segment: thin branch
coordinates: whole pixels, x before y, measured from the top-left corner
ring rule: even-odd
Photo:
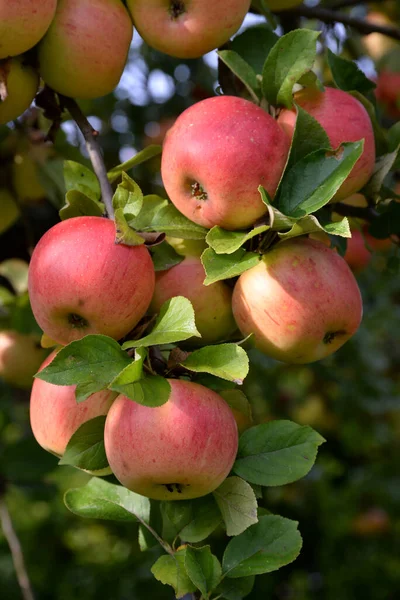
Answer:
[[[114,211],[112,203],[113,193],[112,188],[108,179],[107,173],[100,147],[96,139],[98,134],[92,127],[82,112],[75,100],[61,95],[60,99],[65,108],[67,109],[79,128],[85,140],[88,153],[95,173],[99,181],[101,189],[102,199],[105,205],[109,218],[114,219]]]
[[[358,218],[371,222],[379,217],[379,213],[372,206],[366,207],[357,207],[341,203],[337,203],[332,205],[335,212],[343,216],[346,216]]]
[[[367,0],[336,0],[328,5],[326,8],[328,8],[332,10],[335,10],[343,8],[352,7],[359,5],[369,3],[365,1]]]
[[[279,13],[282,14],[291,14],[296,16],[314,19],[314,18],[326,23],[335,23],[339,22],[343,24],[351,27],[357,30],[361,33],[365,35],[376,32],[380,33],[397,40],[400,40],[400,29],[394,26],[382,25],[351,16],[346,13],[340,12],[330,9],[318,6],[314,7],[308,7],[304,5]]]
[[[134,515],[139,522],[149,531],[158,542],[165,551],[165,552],[169,554],[173,557],[175,557],[175,554],[173,550],[170,545],[161,538],[154,529],[139,516],[135,513]]]
[[[0,521],[4,535],[8,543],[10,549],[15,570],[17,578],[24,600],[34,600],[34,597],[28,574],[26,568],[22,550],[19,540],[13,527],[12,521],[4,497],[0,497]]]

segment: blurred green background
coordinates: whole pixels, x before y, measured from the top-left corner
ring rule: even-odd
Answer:
[[[364,319],[359,333],[334,356],[311,366],[289,366],[270,360],[252,351],[252,367],[244,388],[252,404],[256,423],[282,417],[315,427],[326,439],[311,474],[302,481],[280,488],[270,488],[263,499],[268,510],[299,521],[304,544],[300,557],[292,564],[275,573],[257,578],[251,598],[277,600],[395,600],[400,592],[400,474],[399,470],[400,424],[400,279],[390,269],[390,253],[374,255],[370,266],[358,276],[364,302]],[[162,550],[155,549],[142,555],[138,549],[136,526],[83,520],[69,513],[63,503],[63,494],[67,488],[83,485],[89,477],[69,467],[57,467],[57,459],[43,452],[32,438],[29,423],[29,392],[13,389],[0,381],[0,492],[5,489],[5,498],[19,536],[37,600],[130,600],[150,597],[173,598],[173,591],[155,581],[149,569]],[[144,46],[136,35],[125,72],[115,95],[80,104],[99,133],[108,169],[125,160],[150,143],[161,143],[167,128],[186,106],[216,93],[218,72],[215,52],[200,60],[186,61],[171,59]],[[31,190],[38,177],[43,190],[36,199],[25,198],[20,202],[21,218],[0,236],[0,261],[17,257],[28,260],[30,248],[57,219],[57,212],[63,202],[62,166],[64,158],[86,162],[83,143],[72,121],[65,121],[55,139],[54,147],[43,140],[51,124],[35,109],[9,127],[0,128],[0,186],[15,192],[15,165],[33,163],[34,169],[16,172]],[[355,33],[348,39],[344,26],[323,27],[322,42],[335,51],[357,58],[368,75],[373,77],[376,67]],[[0,530],[0,599],[8,600],[21,599],[7,542]],[[131,173],[146,193],[162,192],[158,158]],[[298,25],[291,19],[283,19],[280,31]],[[361,18],[366,14],[365,3],[354,9]],[[20,327],[30,330],[33,326],[28,317]],[[0,285],[7,288],[8,282],[0,277]]]

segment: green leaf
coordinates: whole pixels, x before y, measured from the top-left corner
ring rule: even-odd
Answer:
[[[89,335],[79,340],[73,342],[61,349],[50,364],[35,377],[56,385],[77,385],[76,396],[79,403],[94,393],[106,389],[113,379],[132,361],[114,339],[101,335]]]
[[[162,583],[173,587],[177,598],[181,598],[187,594],[193,593],[197,589],[189,577],[186,570],[185,563],[186,548],[181,548],[173,556],[169,555],[161,556],[152,567],[151,571],[156,579]]]
[[[197,337],[201,337],[195,326],[195,314],[191,302],[182,296],[178,296],[166,301],[161,308],[155,324],[150,334],[139,340],[129,341],[123,344],[122,349],[126,349],[173,343],[188,339],[193,336]]]
[[[135,522],[138,520],[142,522],[148,523],[150,518],[150,500],[143,496],[136,494],[121,486],[109,483],[97,477],[93,477],[85,486],[67,491],[64,497],[64,502],[67,508],[73,513],[81,517],[94,519],[111,520],[126,522]]]
[[[181,363],[185,368],[195,372],[199,372],[208,373],[226,380],[241,384],[247,375],[249,368],[249,361],[246,352],[241,347],[234,343],[228,343],[212,346],[207,346],[194,351]]]
[[[252,413],[251,406],[245,394],[241,390],[237,389],[232,389],[228,390],[223,390],[219,392],[232,409],[233,409],[244,415],[250,424],[252,420]]]
[[[252,590],[254,585],[255,578],[256,577],[252,576],[247,577],[237,578],[233,580],[225,578],[215,590],[216,594],[220,595],[227,600],[241,600],[249,594]]]
[[[112,183],[121,176],[122,173],[127,171],[161,154],[163,148],[159,145],[150,145],[143,150],[138,153],[133,157],[127,161],[115,167],[108,172],[108,178],[111,184]]]
[[[205,238],[208,230],[191,221],[178,211],[173,204],[169,203],[164,206],[155,214],[151,224],[152,230],[165,233],[171,236],[186,239],[194,239],[201,240]]]
[[[325,441],[318,433],[308,426],[301,426],[285,419],[257,425],[247,430],[240,437],[237,457],[232,471],[248,482],[265,486],[277,486],[293,482],[305,476],[311,469],[316,459],[318,447]]]
[[[272,572],[288,564],[298,557],[302,544],[301,536],[297,529],[297,522],[274,515],[261,516],[258,523],[253,525],[244,532],[230,541],[227,546],[223,558],[223,573],[230,578],[236,578]]]
[[[125,386],[138,381],[143,377],[143,363],[147,355],[146,349],[140,348],[135,351],[134,360],[127,365],[112,381],[108,387],[120,393],[124,393]]]
[[[95,174],[88,168],[74,161],[64,161],[64,178],[66,191],[74,190],[80,192],[94,201],[100,200],[101,196],[101,191],[99,182]]]
[[[109,466],[105,451],[104,442],[104,429],[106,417],[100,416],[83,423],[73,435],[69,441],[64,454],[58,463],[61,465],[70,465],[82,469],[94,472],[104,470]]]
[[[355,98],[363,105],[367,112],[370,118],[372,125],[374,133],[376,149],[377,156],[387,153],[389,150],[393,150],[395,148],[389,148],[386,135],[386,131],[381,126],[377,118],[375,108],[373,104],[362,94],[357,91],[351,91],[350,94]]]
[[[184,260],[184,256],[179,255],[170,244],[165,241],[160,244],[151,248],[151,252],[153,261],[154,268],[156,272],[161,271],[167,270],[174,266],[175,266]]]
[[[127,220],[136,217],[141,211],[143,204],[143,194],[138,184],[125,173],[122,173],[122,181],[118,186],[113,198],[113,206],[115,210],[119,209],[123,209],[123,212]]]
[[[380,156],[376,161],[372,175],[369,181],[363,189],[363,193],[364,191],[367,196],[373,196],[376,194],[378,194],[382,186],[387,175],[392,169],[399,154],[400,144],[393,152]]]
[[[160,406],[166,403],[170,397],[171,387],[168,381],[162,376],[155,375],[153,376],[149,376],[136,382],[127,384],[111,384],[110,389],[111,389],[120,393],[137,403],[145,406],[154,407]]]
[[[203,285],[209,285],[217,281],[235,277],[259,263],[260,256],[251,252],[247,252],[241,248],[229,255],[218,255],[212,248],[208,248],[202,253],[201,260],[206,273],[206,278]]]
[[[364,141],[341,144],[337,150],[328,150],[322,149],[313,152],[298,162],[284,174],[277,204],[278,209],[288,216],[299,218],[317,210],[329,202],[351,171],[354,165],[362,154]]]
[[[250,232],[236,231],[228,231],[223,229],[218,226],[213,227],[208,233],[206,237],[206,241],[211,248],[218,254],[232,254],[242,246],[249,240],[267,231],[270,227],[267,225],[263,225],[253,228]]]
[[[135,232],[129,225],[127,221],[126,216],[123,208],[118,208],[115,212],[115,217],[116,234],[115,243],[119,244],[123,244],[129,246],[134,246],[143,245],[145,242],[144,238]]]
[[[197,499],[191,501],[191,519],[180,531],[179,536],[184,542],[196,543],[204,540],[219,526],[222,520],[220,512],[212,495],[211,494],[205,497]]]
[[[394,234],[399,235],[400,229],[400,203],[391,201],[386,210],[380,216],[373,220],[369,229],[370,234],[378,239],[384,239]]]
[[[143,199],[142,208],[138,216],[129,221],[129,225],[137,231],[152,231],[152,222],[158,212],[169,204],[168,200],[156,195],[146,195]]]
[[[189,546],[186,548],[185,561],[186,572],[193,583],[200,591],[203,597],[206,599],[218,584],[221,577],[222,569],[220,564],[218,558],[211,553],[210,545],[199,548]]]
[[[236,36],[230,44],[231,49],[240,55],[253,69],[255,73],[261,75],[266,58],[272,48],[279,38],[267,25],[262,24],[247,29],[243,33]]]
[[[347,218],[345,216],[341,221],[328,223],[326,225],[322,225],[314,215],[308,215],[300,219],[294,223],[290,230],[284,233],[278,233],[281,240],[283,240],[317,232],[324,232],[331,235],[338,235],[342,237],[350,238],[351,236],[350,226]]]
[[[71,190],[67,192],[65,197],[66,203],[59,212],[61,220],[66,220],[70,218],[81,216],[103,216],[105,209],[103,204],[94,200],[80,191],[76,190]]]
[[[316,58],[316,42],[321,32],[317,32],[305,29],[299,29],[290,32],[280,38],[271,50],[265,62],[263,70],[263,80],[262,87],[264,95],[270,104],[275,106],[280,105],[291,108],[293,104],[293,99],[292,95],[293,87],[306,72],[310,71]]]
[[[367,78],[363,72],[359,68],[356,63],[338,56],[328,49],[328,62],[330,70],[331,70],[334,82],[338,88],[347,92],[355,90],[363,94],[367,93],[374,89],[376,85],[371,79]]]
[[[261,94],[260,85],[255,72],[251,66],[236,52],[232,50],[223,50],[216,52],[222,61],[244,85],[248,91],[252,99],[258,104]]]
[[[330,148],[330,141],[324,129],[315,118],[298,105],[295,105],[297,113],[296,123],[291,145],[288,163],[285,169],[289,169],[302,159],[314,151],[323,148]]]
[[[222,514],[226,528],[227,536],[234,536],[239,535],[249,527],[258,521],[257,512],[257,501],[253,489],[249,484],[239,477],[232,476],[226,479],[213,493]]]

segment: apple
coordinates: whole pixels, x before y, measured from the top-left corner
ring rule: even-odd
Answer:
[[[218,487],[228,475],[234,462],[238,446],[238,431],[231,409],[219,394],[201,385],[187,381],[174,379],[169,381],[172,390],[168,402],[161,406],[153,408],[140,405],[121,395],[116,399],[107,416],[105,430],[105,448],[110,467],[119,481],[130,490],[153,499],[162,500],[184,500],[204,496]]]
[[[130,332],[147,311],[154,291],[154,267],[148,250],[143,246],[115,245],[115,225],[113,221],[100,217],[75,217],[59,223],[46,232],[34,250],[30,264],[28,285],[33,314],[46,335],[60,344],[67,344],[88,334],[104,334],[118,340]]]
[[[395,72],[384,68],[378,75],[377,84],[375,91],[375,95],[378,100],[386,110],[389,116],[395,119],[400,119],[400,72]]]
[[[46,197],[46,192],[40,180],[38,167],[34,158],[29,150],[24,150],[15,154],[14,158],[14,162],[12,166],[12,178],[14,190],[21,201],[26,204],[34,204]]]
[[[362,104],[355,98],[342,90],[326,87],[324,92],[310,88],[305,88],[294,94],[294,101],[318,121],[327,133],[332,148],[336,149],[342,142],[353,142],[364,139],[364,151],[354,166],[351,172],[334,196],[331,201],[336,202],[348,197],[362,188],[368,181],[372,174],[375,162],[375,145],[373,129],[368,113]],[[296,118],[296,110],[292,109],[283,109],[278,118],[278,122],[285,130],[291,140],[295,128]]]
[[[4,189],[0,189],[0,234],[1,234],[11,227],[20,217],[20,211],[18,206],[14,199],[8,190]]]
[[[188,256],[180,263],[167,270],[157,272],[154,294],[148,311],[153,314],[158,313],[163,303],[175,296],[183,296],[190,300],[194,308],[196,325],[198,330],[202,337],[190,341],[196,343],[209,344],[227,340],[237,328],[233,317],[231,303],[232,291],[226,283],[219,281],[207,286],[203,284],[206,275],[200,258]]]
[[[360,292],[354,276],[343,258],[324,244],[318,241],[303,237],[279,243],[263,256],[258,264],[242,274],[235,285],[232,302],[234,317],[243,335],[254,334],[255,346],[267,355],[283,362],[303,364],[319,360],[335,352],[358,330],[362,316],[362,302]]]
[[[136,29],[147,44],[155,49],[171,56],[187,59],[199,57],[226,43],[229,39],[240,27],[250,7],[250,0],[220,0],[216,2],[212,0],[127,0],[127,5],[133,19]]]
[[[15,58],[0,64],[0,84],[2,81],[6,84],[7,92],[7,97],[2,101],[0,98],[0,125],[5,124],[16,119],[29,108],[37,92],[39,84],[39,78],[38,74],[32,67],[25,65],[21,58]]]
[[[302,4],[303,0],[265,0],[266,5],[273,11],[287,10],[296,6]]]
[[[89,99],[103,96],[112,92],[120,80],[126,61],[133,33],[132,23],[127,10],[120,0],[58,0],[57,10],[49,30],[37,49],[41,75],[47,85],[65,96]]]
[[[47,451],[59,457],[63,455],[70,439],[83,423],[96,417],[106,415],[117,394],[108,390],[95,393],[82,403],[77,403],[75,395],[76,386],[61,386],[52,384],[36,378],[33,384],[30,401],[30,421],[33,434],[39,445]],[[50,365],[57,352],[52,352],[40,367],[39,371]],[[96,475],[110,474],[110,469],[108,468],[103,471],[97,471]]]
[[[161,172],[164,185],[171,200],[181,213],[196,223],[208,228],[216,225],[229,230],[242,229],[250,226],[267,211],[258,191],[258,186],[262,185],[273,198],[286,163],[290,145],[289,140],[273,118],[263,109],[244,99],[231,96],[220,96],[201,101],[183,112],[166,135],[163,150]]]
[[[32,385],[33,381],[33,377],[46,356],[48,352],[40,346],[40,340],[37,336],[24,334],[14,331],[8,330],[0,331],[0,378],[14,387],[25,389],[29,389]]]
[[[0,59],[22,54],[37,44],[46,32],[54,16],[58,0],[1,0],[0,5]]]

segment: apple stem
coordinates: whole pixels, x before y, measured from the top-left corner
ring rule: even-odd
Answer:
[[[167,553],[174,557],[176,555],[175,554],[171,546],[160,537],[154,529],[139,516],[135,513],[134,514],[134,515],[139,522],[149,531],[165,551]]]
[[[11,517],[3,494],[0,497],[0,521],[3,533],[6,539],[10,549],[15,570],[19,586],[24,600],[35,600],[28,574],[26,568],[21,545],[13,526]]]
[[[328,8],[317,6],[312,7],[302,4],[302,5],[283,11],[285,12],[274,11],[274,13],[286,16],[292,15],[293,16],[310,18],[319,20],[326,23],[333,24],[338,22],[351,27],[366,35],[376,32],[400,41],[400,28],[394,26],[382,25],[351,16],[347,13],[341,12]],[[259,14],[264,14],[262,10],[252,8],[251,12]],[[349,7],[352,4],[346,3]],[[344,6],[343,1],[341,6]]]
[[[74,99],[60,95],[61,102],[68,111],[80,130],[85,140],[88,153],[95,173],[99,181],[101,190],[102,200],[104,202],[107,214],[110,219],[114,219],[114,212],[112,200],[113,198],[113,191],[110,183],[108,179],[107,171],[102,154],[100,146],[96,138],[98,134],[93,128]]]

